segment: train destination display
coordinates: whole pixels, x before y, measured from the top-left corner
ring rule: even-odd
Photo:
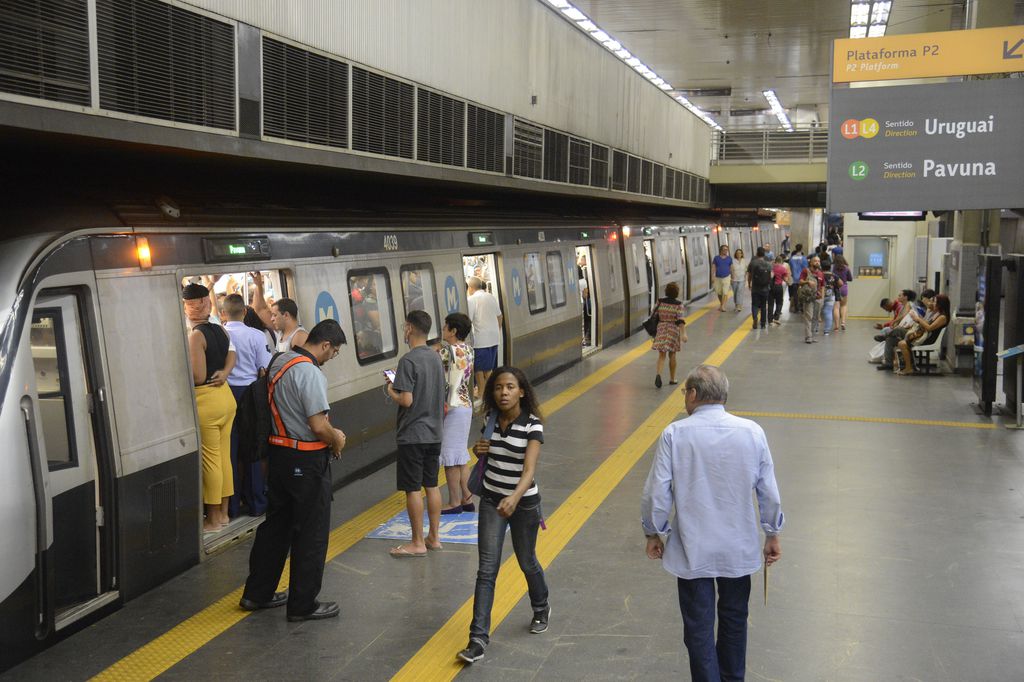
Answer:
[[[1024,79],[997,80],[891,87],[833,89],[831,104],[827,210],[841,212],[1009,208],[1024,204]]]

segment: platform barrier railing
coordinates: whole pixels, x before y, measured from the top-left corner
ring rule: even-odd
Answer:
[[[712,140],[712,165],[731,164],[810,163],[824,163],[827,159],[828,133],[824,127],[796,127],[792,132],[770,129],[715,131]]]

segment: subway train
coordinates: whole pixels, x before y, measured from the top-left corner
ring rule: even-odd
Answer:
[[[214,292],[254,295],[250,272],[263,272],[267,296],[294,298],[307,329],[324,318],[336,318],[350,337],[339,358],[325,366],[334,421],[349,435],[348,447],[332,473],[338,487],[392,462],[394,411],[382,390],[382,374],[406,351],[400,330],[407,310],[423,308],[431,315],[435,340],[446,313],[466,310],[466,276],[480,276],[500,303],[504,321],[501,358],[538,380],[578,363],[584,355],[636,333],[669,282],[676,282],[687,302],[707,296],[712,282],[710,263],[721,242],[748,252],[764,241],[779,249],[781,231],[770,227],[723,229],[705,221],[668,225],[562,225],[521,224],[474,227],[354,225],[250,229],[192,220],[187,227],[118,227],[40,232],[0,242],[0,397],[0,423],[8,444],[0,461],[0,509],[8,530],[0,536],[0,671],[250,534],[259,520],[242,516],[216,536],[203,538],[200,447],[180,291],[183,283],[217,275]],[[590,296],[589,314],[584,316],[583,290]]]

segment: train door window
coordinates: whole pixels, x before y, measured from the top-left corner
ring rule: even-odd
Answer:
[[[357,359],[360,365],[364,365],[386,358],[394,357],[397,353],[396,335],[390,281],[387,271],[383,268],[349,271],[348,284]]]
[[[202,284],[211,290],[218,303],[217,307],[211,310],[211,319],[215,322],[221,322],[222,312],[220,308],[226,295],[235,294],[241,295],[246,306],[253,306],[258,290],[252,272],[234,272],[216,275],[190,275],[182,278],[181,286],[193,283]],[[263,295],[269,308],[277,300],[287,296],[284,272],[277,270],[268,270],[259,272],[263,286]]]
[[[686,238],[684,237],[679,237],[680,261],[681,261],[684,284],[682,293],[685,301],[691,299],[690,286],[690,279],[687,267]]]
[[[542,312],[547,308],[545,283],[539,253],[527,253],[524,257],[524,264],[528,306],[531,314]]]
[[[658,242],[658,246],[662,263],[664,275],[669,276],[672,274],[675,263],[675,260],[672,256],[670,242],[663,240]]]
[[[401,266],[400,274],[402,290],[406,314],[414,310],[421,310],[427,312],[431,317],[431,329],[428,342],[432,343],[440,338],[440,325],[433,267],[429,262]]]
[[[617,291],[616,261],[620,258],[617,242],[613,242],[607,249],[608,261],[608,280],[610,283],[610,291]]]
[[[77,466],[77,457],[74,435],[72,398],[68,391],[69,382],[63,320],[60,308],[36,309],[33,315],[30,337],[41,423],[50,471]]]
[[[667,240],[664,244],[666,253],[672,265],[671,270],[672,273],[675,273],[679,272],[680,262],[678,258],[675,258],[672,252],[672,242]]]
[[[597,324],[599,307],[597,303],[597,293],[594,285],[595,277],[593,254],[593,249],[588,246],[577,246],[575,252],[579,278],[579,291],[581,299],[582,315],[582,343],[584,351],[596,349],[599,343],[598,325]]]
[[[97,444],[94,437],[90,385],[85,344],[82,334],[78,296],[67,293],[55,293],[38,299],[32,318],[30,340],[40,421],[38,426],[49,470],[50,518],[54,535],[50,551],[51,561],[54,617],[57,629],[69,624],[69,612],[100,595],[103,576],[108,569],[101,549],[102,534],[101,499]]]
[[[549,284],[551,305],[552,308],[558,308],[566,305],[566,285],[562,254],[557,251],[546,252],[546,261]]]
[[[641,280],[640,259],[637,242],[633,241],[630,246],[631,246],[632,261],[634,274],[634,280],[637,285],[641,285]]]
[[[643,246],[646,266],[647,280],[647,290],[649,302],[649,311],[653,311],[654,305],[657,299],[657,287],[655,275],[654,256],[654,240],[643,240]]]

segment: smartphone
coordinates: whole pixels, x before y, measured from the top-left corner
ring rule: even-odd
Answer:
[[[390,369],[382,370],[384,375],[390,383],[394,383],[395,377],[395,371]]]

